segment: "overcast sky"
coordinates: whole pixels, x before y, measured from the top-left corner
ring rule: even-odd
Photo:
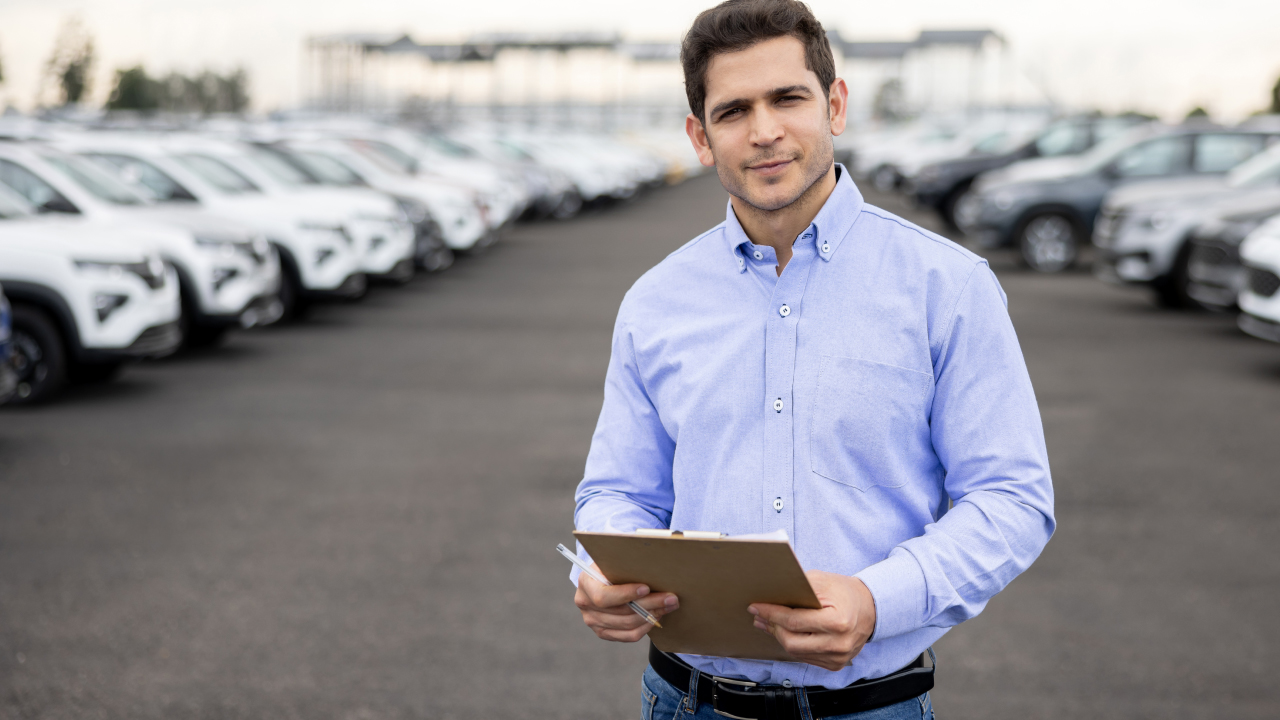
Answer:
[[[676,40],[707,1],[647,0],[641,3],[575,2],[564,0],[470,0],[462,3],[425,0],[0,0],[0,55],[6,80],[0,98],[26,109],[35,101],[41,69],[63,20],[77,14],[97,39],[98,52],[95,97],[104,99],[114,69],[142,63],[153,73],[246,67],[250,72],[256,108],[286,107],[298,101],[303,41],[308,35],[336,32],[408,32],[418,39],[459,39],[475,31],[530,31],[598,30],[618,32],[630,39]],[[1269,90],[1280,72],[1280,0],[1165,0],[1078,0],[1055,3],[1021,0],[928,0],[884,2],[861,0],[813,0],[810,4],[826,26],[854,39],[909,39],[922,29],[991,27],[1009,39],[1019,70],[1037,78],[1061,101],[1073,106],[1148,110],[1172,118],[1199,104],[1230,120],[1266,105]]]

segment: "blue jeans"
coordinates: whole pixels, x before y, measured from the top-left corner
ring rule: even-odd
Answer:
[[[651,667],[647,667],[642,678],[642,720],[725,720],[714,712],[708,698],[700,698],[697,709],[691,709],[687,703],[687,694],[684,690],[678,689],[660,677]],[[830,718],[827,720],[933,720],[933,713],[929,694],[925,694],[893,705],[872,710]],[[801,693],[801,720],[813,720],[807,702]]]

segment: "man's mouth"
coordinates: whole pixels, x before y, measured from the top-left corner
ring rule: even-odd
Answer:
[[[767,176],[779,174],[787,169],[794,159],[772,159],[752,165],[748,165],[748,169],[758,174]]]

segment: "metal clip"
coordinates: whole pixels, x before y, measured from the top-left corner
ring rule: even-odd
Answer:
[[[759,720],[755,718],[749,718],[738,716],[722,711],[718,707],[718,695],[720,683],[732,684],[747,687],[757,687],[758,683],[713,676],[712,679],[713,696],[712,701],[713,712],[718,715],[736,720]]]

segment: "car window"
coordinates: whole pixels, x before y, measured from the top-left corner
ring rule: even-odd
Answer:
[[[289,187],[297,187],[317,184],[317,180],[291,164],[276,151],[256,147],[251,149],[246,153],[251,161],[278,182]]]
[[[323,182],[334,185],[343,186],[367,186],[368,184],[358,173],[337,159],[319,152],[304,151],[295,153],[295,157]]]
[[[219,159],[206,155],[195,153],[173,155],[175,161],[217,189],[227,194],[237,194],[261,192],[260,188],[238,171]]]
[[[76,211],[71,203],[51,185],[24,167],[11,161],[0,159],[0,182],[12,189],[38,210],[51,210],[63,207],[71,211]]]
[[[1234,134],[1201,134],[1196,139],[1193,165],[1195,172],[1210,173],[1221,173],[1229,170],[1261,151],[1264,144],[1264,137],[1260,135]]]
[[[1142,177],[1158,177],[1185,173],[1189,167],[1190,141],[1186,136],[1173,136],[1156,138],[1140,143],[1121,153],[1112,166],[1118,176],[1127,178]]]
[[[114,178],[83,160],[73,156],[51,155],[43,155],[44,160],[81,188],[100,200],[110,204],[124,206],[144,204],[144,199]]]
[[[5,185],[0,185],[0,218],[9,219],[31,216],[35,210],[23,197],[10,190]]]
[[[1064,123],[1050,127],[1035,140],[1035,144],[1038,154],[1043,157],[1052,157],[1079,153],[1088,146],[1088,127],[1077,123]]]
[[[131,156],[103,153],[96,153],[83,156],[101,168],[112,173],[123,182],[157,201],[193,201],[197,199],[187,189],[151,163]]]
[[[378,141],[358,140],[351,140],[350,144],[357,149],[374,158],[385,162],[389,162],[400,172],[411,175],[416,174],[418,170],[418,163],[414,158],[388,143]]]
[[[1098,118],[1093,124],[1094,144],[1102,143],[1125,133],[1140,123],[1132,119],[1118,118]]]

